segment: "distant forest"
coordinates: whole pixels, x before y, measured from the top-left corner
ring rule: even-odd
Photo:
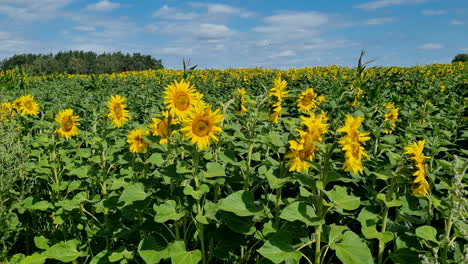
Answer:
[[[25,69],[29,74],[36,75],[40,75],[56,73],[86,74],[117,73],[127,71],[135,71],[164,68],[161,61],[156,59],[149,55],[143,55],[139,53],[128,54],[124,54],[120,52],[99,54],[89,51],[68,51],[55,54],[25,54],[15,55],[0,62],[0,69],[4,71],[16,68],[17,67]]]

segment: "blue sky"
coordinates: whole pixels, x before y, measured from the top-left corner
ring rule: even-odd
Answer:
[[[283,68],[329,65],[355,66],[361,49],[366,49],[366,58],[376,60],[372,65],[390,65],[407,66],[437,62],[448,63],[457,53],[468,53],[468,0],[385,0],[339,1],[305,0],[301,1],[265,0],[198,1],[104,0],[0,0],[0,60],[19,53],[54,53],[65,50],[88,50],[100,53],[118,51],[126,53],[140,52],[162,60],[164,66],[168,68],[181,68],[182,59],[189,59],[200,68],[219,68],[260,67]]]

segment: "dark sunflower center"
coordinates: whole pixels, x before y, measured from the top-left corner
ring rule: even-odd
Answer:
[[[119,104],[115,104],[113,108],[113,111],[116,119],[120,119],[122,116],[122,108]]]
[[[313,102],[314,96],[310,93],[307,94],[303,97],[301,101],[304,106],[309,106],[310,103],[311,105],[312,100]]]
[[[159,132],[162,137],[166,137],[167,133],[166,127],[166,123],[164,122],[159,122],[158,127],[157,127]]]
[[[180,92],[175,95],[175,107],[179,110],[183,111],[187,109],[188,108],[190,104],[190,100],[189,96],[186,93]]]
[[[208,122],[204,120],[199,120],[195,122],[194,122],[192,126],[193,133],[200,137],[203,137],[207,135],[210,131],[210,126]]]
[[[66,132],[70,132],[72,130],[73,126],[73,121],[72,116],[67,116],[63,119],[62,124],[62,129]]]

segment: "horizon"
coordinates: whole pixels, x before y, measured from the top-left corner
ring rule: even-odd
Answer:
[[[391,66],[408,67],[438,63],[449,64],[457,54],[468,53],[468,4],[462,0],[443,1],[439,0],[391,0],[331,2],[321,1],[296,1],[292,7],[288,1],[271,2],[263,0],[245,2],[236,0],[226,1],[157,1],[79,0],[49,0],[45,1],[23,0],[1,0],[0,5],[0,22],[6,27],[0,30],[0,61],[17,54],[53,54],[72,50],[92,51],[99,54],[117,52],[150,55],[161,62],[166,69],[182,69],[182,59],[188,60],[199,69],[260,68],[282,69],[327,66],[355,67],[362,49],[366,50],[364,61],[376,60],[369,67]]]

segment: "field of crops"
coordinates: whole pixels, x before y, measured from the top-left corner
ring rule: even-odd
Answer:
[[[161,70],[102,75],[65,75],[29,76],[23,71],[0,72],[0,262],[11,263],[224,263],[468,263],[468,129],[467,118],[468,64],[459,64],[409,67],[347,68],[333,66],[283,70],[259,69],[199,70]]]

